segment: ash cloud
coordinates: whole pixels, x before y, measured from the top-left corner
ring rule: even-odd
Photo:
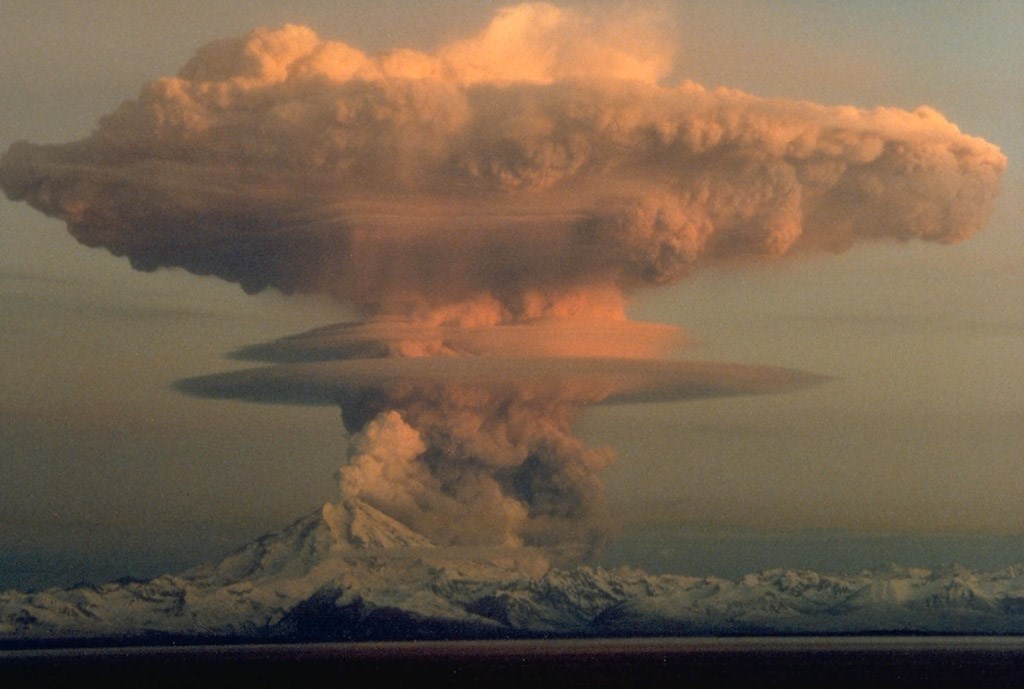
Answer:
[[[699,265],[718,260],[773,257],[810,250],[842,251],[859,241],[882,239],[957,242],[976,232],[988,219],[1006,161],[996,146],[962,133],[935,110],[860,109],[756,97],[736,91],[659,83],[671,64],[670,43],[646,22],[528,4],[504,9],[478,36],[439,47],[432,55],[403,49],[372,56],[298,26],[261,30],[203,47],[176,76],[158,79],[101,121],[89,139],[66,145],[15,144],[0,162],[0,185],[7,194],[64,221],[77,240],[127,257],[142,271],[173,265],[239,283],[247,290],[326,293],[369,314],[397,314],[441,322],[507,322],[568,313],[623,314],[622,292],[677,280]]]
[[[985,225],[1007,161],[995,145],[962,133],[935,110],[861,109],[765,98],[686,82],[666,85],[672,42],[646,17],[589,14],[536,3],[502,9],[479,35],[424,53],[404,49],[373,56],[299,26],[265,29],[203,47],[175,76],[158,79],[101,121],[89,139],[64,145],[14,144],[0,160],[0,189],[63,221],[76,240],[126,257],[141,271],[173,266],[239,283],[244,289],[324,294],[358,309],[370,322],[324,329],[235,354],[280,365],[181,381],[178,389],[205,397],[341,406],[351,443],[339,477],[342,497],[363,499],[441,543],[507,545],[587,544],[600,538],[601,469],[613,459],[608,450],[587,448],[570,431],[582,406],[602,402],[638,402],[790,390],[821,380],[807,374],[764,367],[660,360],[685,340],[676,330],[626,321],[625,304],[630,291],[680,280],[694,269],[713,262],[773,258],[812,251],[842,251],[864,240],[960,242]],[[327,505],[324,518],[342,534],[345,509]]]

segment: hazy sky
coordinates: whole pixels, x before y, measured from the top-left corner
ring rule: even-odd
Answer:
[[[862,245],[845,254],[701,272],[671,287],[637,294],[629,306],[630,317],[679,325],[701,342],[694,358],[788,366],[836,377],[824,387],[788,395],[594,409],[578,426],[586,440],[615,448],[619,462],[604,473],[612,514],[627,532],[652,524],[717,529],[806,529],[1009,534],[1024,532],[1024,232],[1024,48],[1019,41],[1024,5],[1009,1],[971,3],[665,2],[679,52],[667,84],[684,78],[767,96],[860,106],[935,107],[966,132],[997,144],[1010,161],[990,226],[963,245]],[[149,573],[207,558],[316,509],[336,491],[332,475],[344,454],[344,432],[336,411],[190,399],[169,389],[176,379],[231,368],[224,352],[351,317],[331,304],[267,293],[250,297],[233,285],[172,270],[146,275],[100,250],[78,246],[58,222],[5,199],[0,202],[0,523],[0,588],[62,577]],[[401,46],[422,49],[480,29],[501,3],[471,2],[32,3],[0,0],[0,150],[19,140],[64,142],[87,136],[97,120],[157,76],[172,74],[205,42],[287,22],[307,24],[321,35],[373,52]]]

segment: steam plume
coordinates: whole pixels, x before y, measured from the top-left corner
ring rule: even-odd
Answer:
[[[665,86],[671,43],[642,19],[592,15],[538,3],[502,9],[480,35],[443,46],[431,54],[402,49],[374,57],[295,25],[204,46],[175,76],[157,79],[108,117],[83,141],[62,145],[14,144],[0,161],[0,184],[6,195],[63,220],[78,241],[126,256],[138,270],[178,267],[238,283],[249,292],[264,289],[325,294],[359,309],[371,323],[329,329],[237,353],[281,365],[183,382],[181,388],[204,396],[340,404],[353,441],[340,477],[343,495],[368,499],[443,541],[515,544],[586,540],[594,532],[599,470],[610,461],[609,452],[585,448],[569,431],[580,406],[593,402],[779,390],[807,381],[800,374],[720,365],[652,363],[681,339],[668,329],[625,322],[625,300],[632,289],[674,282],[705,263],[847,249],[859,241],[920,239],[948,244],[963,240],[985,225],[1007,161],[995,145],[962,133],[935,110],[860,109],[764,98],[687,82]],[[344,512],[328,507],[329,521]]]

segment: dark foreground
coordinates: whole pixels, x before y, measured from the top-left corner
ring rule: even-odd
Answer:
[[[89,649],[0,651],[0,686],[211,687],[294,687],[311,681],[321,685],[369,681],[380,687],[410,681],[427,685],[505,687],[591,687],[713,686],[788,687],[797,679],[809,679],[813,686],[873,686],[1024,687],[1024,637],[813,637],[795,638],[662,639],[478,642],[422,642],[223,646],[175,646]]]

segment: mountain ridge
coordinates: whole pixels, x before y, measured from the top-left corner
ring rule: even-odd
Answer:
[[[287,640],[377,640],[430,638],[505,638],[571,636],[912,633],[917,634],[1024,634],[1024,563],[986,574],[955,566],[933,570],[895,566],[835,576],[806,570],[772,569],[733,580],[668,574],[652,575],[626,568],[612,570],[586,565],[553,568],[539,549],[441,547],[365,502],[349,500],[330,504],[275,533],[262,536],[218,561],[144,581],[126,581],[26,593],[12,590],[0,592],[0,646],[114,639],[125,642],[172,638],[244,641]]]

